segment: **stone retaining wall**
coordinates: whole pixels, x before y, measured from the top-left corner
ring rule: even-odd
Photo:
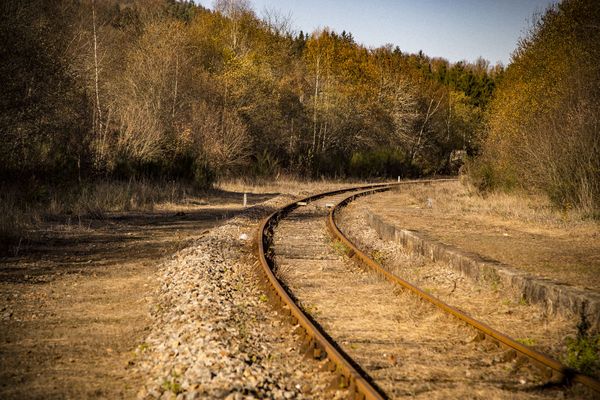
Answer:
[[[541,277],[534,277],[509,265],[491,259],[487,259],[477,254],[464,251],[429,238],[424,234],[399,228],[383,220],[383,218],[369,210],[367,216],[369,225],[376,230],[381,238],[385,240],[393,240],[401,244],[406,250],[429,258],[435,261],[445,262],[464,275],[476,281],[499,282],[506,286],[516,288],[526,301],[543,305],[550,313],[559,313],[571,317],[578,317],[584,308],[594,331],[600,331],[600,294],[566,284]]]

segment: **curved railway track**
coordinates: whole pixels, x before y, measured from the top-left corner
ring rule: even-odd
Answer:
[[[504,378],[498,367],[483,368],[476,351],[488,351],[478,342],[457,340],[457,335],[469,335],[463,330],[476,329],[480,338],[486,337],[510,351],[502,354],[514,354],[530,360],[546,369],[545,381],[552,375],[552,382],[579,382],[600,393],[600,384],[596,380],[581,374],[481,323],[385,270],[352,243],[335,224],[336,212],[357,197],[391,189],[399,183],[362,186],[318,194],[287,205],[267,217],[260,226],[258,238],[258,257],[274,299],[279,302],[292,321],[300,326],[306,334],[305,350],[318,359],[327,359],[329,368],[338,372],[341,386],[346,387],[354,398],[379,399],[427,392],[435,383],[426,382],[424,387],[407,378],[405,369],[413,367],[418,376],[419,369],[452,368],[444,363],[445,352],[461,353],[452,361],[463,368],[484,369],[483,375],[467,381],[468,385],[482,379],[485,389],[494,391],[494,384],[511,393],[517,393],[519,389]],[[433,332],[425,326],[419,336],[424,343],[412,342],[404,339],[412,334],[398,329],[397,314],[402,314],[407,299],[398,300],[398,286],[467,324],[470,328],[454,323],[454,327],[443,332]],[[355,268],[343,265],[332,249],[344,253],[360,262],[363,267],[373,270],[385,279],[373,279],[371,275],[356,273]],[[378,311],[364,320],[367,327],[358,327],[343,321],[352,319],[351,313],[360,310],[359,299]],[[402,365],[402,357],[418,355],[421,346],[430,346],[434,352],[420,366]],[[444,377],[439,385],[453,386],[448,380],[462,379],[463,373],[452,375],[440,370],[437,376]],[[326,226],[336,242],[328,243],[320,237]],[[416,312],[422,318],[428,318],[428,311]],[[329,300],[332,292],[337,292],[338,300]],[[449,324],[436,318],[431,323]],[[457,394],[448,389],[440,395]],[[528,371],[527,379],[540,379],[532,377]],[[410,329],[419,330],[419,323]],[[329,312],[322,312],[321,304]]]

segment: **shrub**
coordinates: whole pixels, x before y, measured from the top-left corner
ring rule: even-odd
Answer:
[[[255,160],[252,166],[252,170],[255,177],[272,177],[276,175],[279,171],[279,160],[266,150],[263,151],[263,152],[256,155]]]
[[[212,187],[216,177],[214,172],[207,163],[199,159],[195,162],[194,175],[194,184],[195,188],[203,190]]]
[[[567,338],[567,354],[565,362],[568,366],[586,374],[593,375],[600,372],[600,334],[590,334],[590,325],[584,312],[582,312],[580,321],[577,326],[577,334],[576,338]]]
[[[600,16],[599,4],[592,0],[567,0],[550,8],[537,22],[527,37],[522,39],[517,49],[491,104],[488,122],[488,134],[484,141],[481,165],[470,169],[472,180],[485,189],[497,187],[510,188],[516,186],[545,192],[558,207],[571,205],[592,213],[600,208],[600,138],[598,128],[600,124],[600,65],[597,61],[600,57],[600,31],[594,27]]]
[[[415,168],[408,160],[405,154],[401,150],[386,149],[384,148],[370,151],[355,152],[352,156],[349,162],[349,171],[350,175],[362,178],[368,178],[378,176],[384,177],[411,176],[415,174]]]

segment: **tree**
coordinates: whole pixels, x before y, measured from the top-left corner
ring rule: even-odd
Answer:
[[[285,169],[292,173],[319,175],[342,175],[353,172],[352,159],[374,164],[368,171],[395,174],[405,168],[412,174],[444,172],[449,154],[458,147],[463,149],[478,127],[479,116],[495,86],[496,74],[486,62],[449,64],[445,59],[431,59],[423,53],[408,54],[390,46],[372,50],[356,43],[350,32],[337,33],[329,29],[296,35],[290,28],[289,18],[268,10],[260,21],[246,0],[216,0],[214,13],[189,1],[157,0],[9,1],[2,2],[3,19],[0,24],[2,58],[0,65],[6,95],[0,101],[0,125],[5,139],[0,146],[5,171],[61,171],[67,169],[90,177],[101,176],[129,177],[135,175],[199,177],[202,182],[216,174],[226,175],[254,163],[258,172]]]
[[[71,36],[71,24],[74,14],[73,5],[68,2],[28,1],[4,1],[0,6],[0,13],[4,16],[0,20],[0,85],[4,93],[0,98],[0,157],[2,161],[3,175],[19,180],[22,174],[48,176],[57,171],[76,172],[78,163],[85,150],[85,122],[88,118],[86,97],[67,61],[67,44]]]
[[[489,128],[478,170],[486,172],[482,183],[493,186],[534,188],[546,192],[557,205],[577,205],[588,210],[598,209],[600,205],[600,136],[598,132],[600,109],[600,31],[597,26],[600,19],[600,4],[590,0],[567,0],[550,8],[540,17],[526,37],[522,39],[504,75],[490,110]]]
[[[234,53],[238,53],[241,47],[240,45],[242,33],[243,33],[242,26],[244,19],[252,19],[254,16],[249,0],[214,0],[213,8],[217,11],[229,19],[230,47]]]

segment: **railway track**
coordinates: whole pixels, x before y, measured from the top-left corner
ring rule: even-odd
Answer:
[[[328,367],[339,371],[340,383],[356,398],[376,399],[407,396],[429,396],[448,397],[469,396],[476,392],[480,396],[553,398],[557,389],[536,390],[551,383],[580,382],[599,393],[598,381],[580,374],[480,323],[384,270],[346,238],[335,224],[335,212],[356,197],[390,189],[393,185],[373,185],[324,193],[301,200],[276,211],[261,224],[258,237],[258,256],[273,295],[293,321],[306,332],[306,351],[318,359],[328,359]],[[341,252],[357,259],[362,266],[344,261]],[[373,270],[384,279],[362,271],[365,267]],[[457,324],[456,317],[467,324]],[[525,359],[534,361],[526,364]]]

